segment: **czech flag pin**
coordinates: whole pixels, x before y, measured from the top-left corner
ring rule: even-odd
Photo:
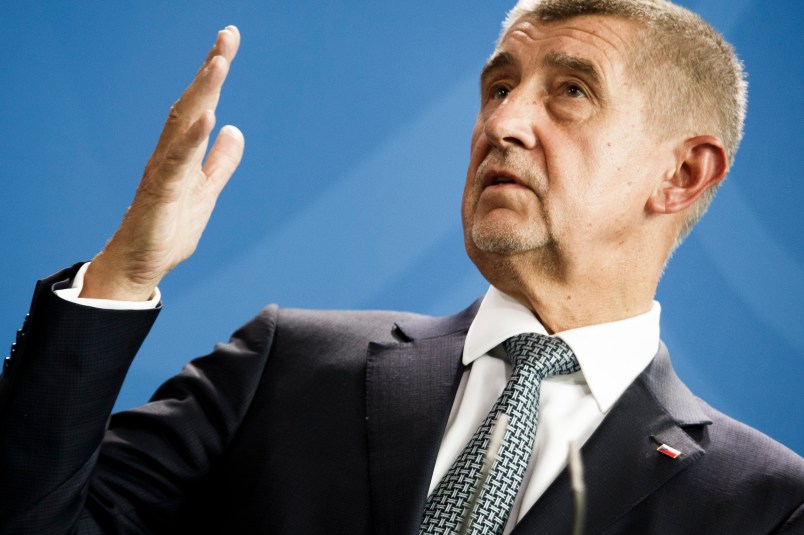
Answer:
[[[680,456],[683,452],[665,444],[663,444],[657,448],[657,451],[673,459],[675,459]]]

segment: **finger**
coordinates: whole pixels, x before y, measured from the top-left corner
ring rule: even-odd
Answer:
[[[244,137],[241,131],[234,126],[226,125],[220,131],[207,157],[202,169],[208,180],[219,191],[224,187],[240,163],[244,149]]]
[[[148,166],[160,165],[159,163],[176,140],[183,137],[192,124],[198,121],[202,114],[208,111],[214,112],[220,94],[220,90],[228,68],[226,61],[222,56],[215,56],[201,75],[197,77],[179,101],[171,107],[169,114]]]
[[[181,193],[181,181],[192,169],[197,168],[205,150],[209,136],[215,124],[215,116],[211,110],[206,110],[181,136],[176,138],[166,149],[163,157],[160,161],[156,170],[144,184],[147,189],[153,189],[162,192],[170,191],[172,186],[177,186],[176,190],[177,194]]]
[[[200,73],[213,57],[217,55],[223,55],[230,63],[234,58],[240,45],[240,34],[238,29],[235,25],[230,25],[218,32],[216,40],[198,71]]]
[[[228,72],[229,66],[234,59],[239,48],[240,38],[239,30],[234,26],[228,26],[218,33],[215,43],[210,51],[192,83],[188,87],[177,103],[181,107],[186,102],[189,107],[194,105],[193,97],[197,96],[196,89],[204,87],[203,81],[206,76],[214,76],[214,69],[210,69],[212,63],[220,56],[225,60],[225,70],[223,77],[220,81],[221,86]],[[207,107],[214,109],[215,102],[210,102]],[[196,80],[202,81],[200,84],[194,84]],[[218,87],[218,94],[221,88]],[[200,95],[203,97],[203,90]]]
[[[176,103],[172,106],[155,151],[154,157],[161,157],[165,150],[172,142],[173,137],[187,129],[190,124],[194,123],[205,110],[215,110],[223,83],[228,73],[230,63],[236,54],[240,40],[240,34],[236,27],[231,26],[220,32],[207,60],[197,74],[193,81]]]
[[[205,110],[215,110],[220,94],[221,88],[229,69],[228,61],[222,55],[216,55],[199,74],[171,108],[160,139],[160,144],[164,138],[170,144],[173,135],[180,133],[186,130],[190,124],[194,123]]]

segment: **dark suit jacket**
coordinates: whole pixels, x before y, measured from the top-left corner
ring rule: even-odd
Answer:
[[[477,305],[452,317],[434,318],[402,313],[281,310],[270,305],[209,355],[196,360],[158,390],[148,405],[108,418],[126,371],[158,311],[105,311],[67,303],[52,295],[52,287],[72,278],[74,267],[38,283],[25,331],[0,384],[0,533],[169,533],[194,532],[245,533],[417,533],[434,462],[462,369],[459,356]],[[629,387],[582,449],[588,489],[587,533],[691,534],[804,533],[804,460],[758,432],[724,416],[693,396],[675,375],[663,346],[651,364]],[[516,527],[515,533],[569,533],[573,504],[565,471]],[[684,452],[675,461],[655,451],[664,442]]]

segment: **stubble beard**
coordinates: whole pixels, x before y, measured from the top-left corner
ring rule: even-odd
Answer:
[[[471,236],[473,243],[479,251],[490,254],[503,255],[512,255],[536,250],[545,247],[550,241],[548,236],[544,229],[534,228],[538,226],[532,223],[523,227],[510,224],[500,224],[484,221],[475,220],[472,225]]]

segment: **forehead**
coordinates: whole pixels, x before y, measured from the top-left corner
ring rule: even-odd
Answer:
[[[526,14],[515,22],[503,36],[488,65],[493,64],[495,58],[503,55],[513,59],[522,66],[542,63],[549,58],[558,56],[578,60],[577,64],[593,68],[603,80],[615,76],[624,76],[628,67],[633,44],[640,27],[637,23],[619,17],[592,15],[579,16],[560,21],[544,22]]]

